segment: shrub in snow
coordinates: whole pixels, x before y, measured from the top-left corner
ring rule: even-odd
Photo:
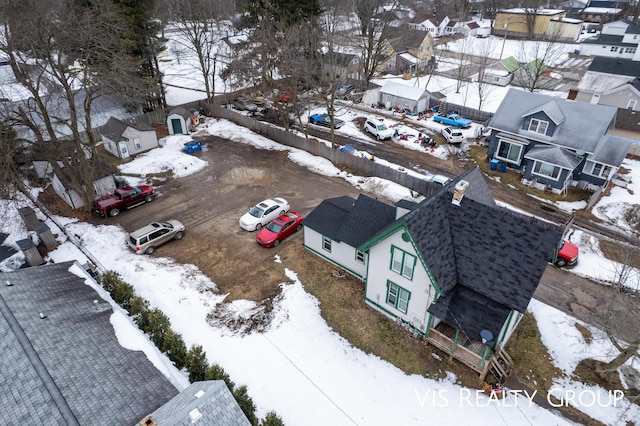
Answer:
[[[267,413],[264,419],[260,422],[260,426],[284,426],[284,422],[283,421],[275,412],[272,411]]]
[[[234,397],[242,410],[252,425],[257,425],[257,419],[255,413],[256,408],[254,402],[248,394],[246,385],[242,385],[235,390],[233,392]]]
[[[209,366],[205,374],[205,380],[224,380],[230,390],[232,393],[235,387],[235,383],[231,380],[229,375],[225,371],[223,368],[216,364],[212,364],[214,365]]]
[[[202,346],[196,345],[192,345],[187,353],[186,360],[186,367],[189,372],[189,381],[192,383],[197,381],[201,381],[205,380],[205,373],[207,369],[208,365],[206,359],[206,354],[203,350]]]

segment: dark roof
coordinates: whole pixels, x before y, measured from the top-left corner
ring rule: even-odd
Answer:
[[[595,57],[588,69],[589,71],[634,77],[640,76],[640,61],[634,61],[630,59],[623,59],[599,57]]]
[[[588,44],[597,44],[612,45],[630,47],[634,47],[638,44],[623,43],[623,36],[607,34],[601,34],[597,37],[592,37],[584,39],[581,43]]]
[[[69,270],[75,263],[67,262],[29,268],[7,273],[0,273],[0,282],[10,281],[12,286],[0,285],[0,369],[2,376],[4,398],[0,398],[0,410],[4,424],[135,424],[178,393],[176,389],[153,365],[142,352],[125,349],[119,343],[110,320],[113,310],[85,280]],[[39,313],[47,315],[43,320]]]
[[[12,247],[8,245],[3,245],[4,242],[8,236],[8,234],[0,233],[0,262],[1,262],[17,253],[17,250],[16,250]]]
[[[181,116],[185,119],[188,119],[190,116],[191,115],[189,111],[182,107],[176,107],[169,112],[169,116],[170,115],[176,114]]]
[[[197,382],[193,383],[178,395],[150,415],[160,426],[189,426],[195,423],[199,426],[250,426],[251,424],[241,409],[224,381],[220,380]],[[199,414],[203,417],[194,422],[191,417]]]
[[[640,131],[640,112],[626,109],[618,109],[618,112],[616,116],[616,123],[615,125],[617,129],[625,129],[629,130]]]
[[[305,218],[304,225],[333,240],[343,242],[353,247],[357,247],[372,237],[382,229],[395,220],[395,207],[361,194],[356,201],[346,196],[325,200],[319,205]]]
[[[128,123],[113,117],[111,117],[107,122],[101,129],[101,133],[109,139],[115,142],[120,141],[125,130],[129,127],[141,131],[156,131],[153,127],[146,123],[142,122],[138,122]]]
[[[422,23],[427,20],[428,20],[437,26],[445,19],[445,16],[432,14],[422,13],[418,14],[416,14],[413,19],[411,19],[410,23],[418,24]]]
[[[466,22],[467,27],[470,29],[475,29],[480,27],[480,26],[477,22],[473,21],[469,21],[471,22]]]
[[[397,53],[401,53],[406,51],[409,49],[418,49],[420,46],[429,35],[429,32],[425,30],[413,29],[406,26],[401,26],[399,27],[386,27],[383,34],[383,39],[386,39],[395,51]]]
[[[511,309],[524,312],[537,286],[549,259],[562,235],[560,231],[534,219],[499,208],[474,194],[474,187],[480,186],[480,194],[487,193],[486,184],[472,175],[481,176],[479,170],[474,169],[456,179],[441,191],[424,200],[420,206],[402,218],[410,232],[413,240],[427,263],[441,291],[446,295],[458,286],[465,287]],[[467,192],[459,207],[451,203],[452,195],[456,183],[462,179],[470,183]]]

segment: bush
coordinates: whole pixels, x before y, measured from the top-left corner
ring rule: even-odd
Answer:
[[[102,282],[103,286],[110,294],[114,301],[127,311],[131,310],[131,302],[135,294],[133,286],[123,281],[117,272],[109,271],[103,276]]]
[[[205,376],[205,380],[224,380],[228,387],[231,392],[233,392],[235,388],[235,383],[231,380],[229,375],[225,371],[223,368],[216,364],[213,364],[206,369]]]
[[[247,388],[244,384],[233,391],[233,395],[242,410],[252,425],[257,425],[257,420],[255,413],[256,408],[251,398],[247,392]]]
[[[205,374],[208,367],[206,359],[206,354],[203,350],[202,346],[197,345],[193,345],[187,353],[186,360],[186,367],[189,372],[189,381],[192,383],[197,381],[201,381],[205,380]]]
[[[260,426],[284,426],[284,423],[282,419],[273,411],[267,413],[264,419],[260,422]]]
[[[169,329],[164,336],[163,345],[165,351],[170,360],[173,362],[178,369],[182,369],[186,365],[187,355],[187,351],[186,346],[180,334],[174,332],[173,330]]]
[[[156,308],[155,308],[148,312],[147,319],[147,327],[143,330],[148,333],[154,344],[163,352],[167,351],[164,345],[165,336],[168,330],[170,330],[171,324],[169,319],[163,312]]]
[[[133,318],[137,325],[138,324],[138,320],[141,315],[149,311],[149,302],[146,300],[136,295],[131,298],[130,304],[130,308],[129,313]]]

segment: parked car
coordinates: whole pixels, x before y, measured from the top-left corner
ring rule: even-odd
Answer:
[[[126,186],[116,189],[114,193],[93,201],[93,212],[100,215],[115,217],[123,210],[130,209],[148,202],[152,202],[156,194],[155,189],[148,185],[141,185],[137,186]]]
[[[443,186],[447,185],[448,183],[452,182],[452,179],[446,176],[437,174],[436,175],[430,174],[432,175],[426,175],[428,176],[424,179],[428,181],[428,182],[437,183]]]
[[[340,86],[336,92],[336,95],[340,97],[346,96],[348,94],[353,90],[353,86],[349,84],[344,84]]]
[[[278,96],[278,102],[284,103],[288,103],[293,101],[294,99],[295,101],[296,94],[295,92],[285,91]]]
[[[392,129],[387,126],[380,120],[376,121],[372,119],[366,119],[364,127],[365,131],[375,136],[377,140],[391,139],[394,133]]]
[[[257,243],[264,247],[273,247],[278,246],[280,242],[292,234],[302,229],[303,216],[297,212],[289,212],[279,216],[268,224],[268,225],[259,231],[256,238]]]
[[[472,122],[471,120],[463,117],[456,113],[452,113],[447,115],[441,115],[437,114],[433,116],[433,120],[440,123],[451,126],[461,128],[465,128],[470,126]]]
[[[579,254],[579,248],[574,244],[567,240],[563,240],[562,245],[558,251],[556,258],[555,265],[559,267],[574,266],[577,262]]]
[[[315,114],[310,116],[309,122],[313,124],[327,127],[331,127],[331,121],[329,115],[325,113],[320,114]],[[342,120],[338,119],[334,117],[333,128],[338,129],[340,128],[346,123]]]
[[[240,227],[248,231],[258,230],[280,215],[284,214],[290,210],[290,205],[284,198],[271,198],[263,201],[250,208],[250,210],[241,217],[239,221]]]
[[[442,135],[448,143],[453,144],[457,144],[462,143],[464,139],[463,134],[461,130],[457,129],[447,126],[440,131]]]
[[[176,220],[168,220],[161,222],[153,222],[129,234],[127,241],[130,248],[137,254],[152,254],[157,247],[171,240],[179,240],[183,237],[185,229],[184,225],[180,222]]]
[[[236,109],[249,111],[250,112],[254,112],[258,110],[257,105],[248,99],[243,97],[238,97],[240,98],[235,99],[233,103],[233,105]]]

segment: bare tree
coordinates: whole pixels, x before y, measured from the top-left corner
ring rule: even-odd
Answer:
[[[615,278],[611,286],[611,296],[608,301],[607,309],[608,315],[605,330],[609,339],[615,348],[619,351],[618,355],[602,366],[604,371],[612,371],[621,367],[632,357],[640,355],[640,330],[637,326],[640,322],[640,276],[632,264],[637,264],[640,256],[636,250],[629,249],[624,252],[625,257],[621,263],[614,264],[615,270]],[[635,324],[632,330],[628,328],[628,323]]]
[[[477,64],[478,70],[475,79],[478,101],[477,109],[482,110],[485,101],[488,99],[495,87],[494,85],[486,81],[486,72],[494,60],[491,58],[491,54],[495,49],[493,41],[495,39],[489,38],[480,43],[474,51],[478,60]]]
[[[188,2],[176,1],[173,8],[178,31],[183,38],[182,47],[197,58],[199,70],[202,75],[207,101],[212,103],[215,93],[216,63],[218,54],[217,49],[221,42],[222,37],[221,28],[221,21],[229,17],[232,4],[221,0],[216,1],[204,0],[196,0]]]
[[[395,1],[387,8],[383,10],[383,5],[387,3],[382,0],[355,0],[355,11],[359,24],[359,29],[361,58],[363,65],[363,78],[366,88],[378,69],[379,62],[384,59],[382,56],[385,29],[391,24],[397,4]]]
[[[456,93],[460,93],[463,83],[468,82],[469,71],[470,67],[470,62],[474,46],[473,39],[470,37],[465,37],[459,44],[458,49],[455,53],[456,68],[454,73],[454,77],[457,81],[456,86]]]
[[[520,43],[520,50],[517,58],[520,63],[524,64],[521,69],[516,72],[516,77],[514,83],[522,87],[531,92],[543,89],[552,89],[556,82],[550,78],[545,78],[545,73],[551,72],[554,65],[566,52],[560,41],[560,33],[556,31],[551,33],[543,40],[524,42]]]
[[[70,0],[43,3],[31,0],[27,1],[5,1],[1,6],[0,14],[3,18],[4,37],[0,42],[0,51],[5,54],[18,83],[28,92],[29,97],[9,104],[4,118],[35,155],[48,162],[56,174],[81,196],[86,207],[90,208],[93,197],[93,183],[99,158],[95,153],[96,138],[92,131],[92,117],[94,101],[106,94],[118,93],[124,96],[127,106],[133,108],[147,95],[137,88],[144,87],[137,79],[140,62],[127,55],[122,36],[127,27],[120,20],[120,11],[110,0],[97,0],[88,5]],[[25,6],[30,12],[24,14]]]

